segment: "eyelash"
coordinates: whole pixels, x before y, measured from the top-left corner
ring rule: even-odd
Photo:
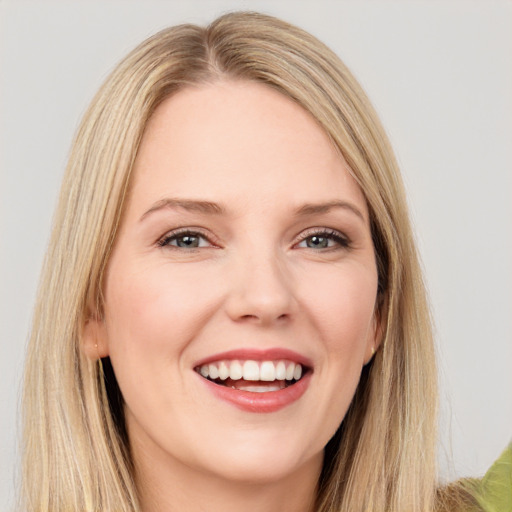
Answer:
[[[350,248],[351,244],[349,239],[344,235],[338,231],[333,229],[317,228],[312,228],[301,235],[301,239],[296,245],[301,244],[314,237],[316,237],[334,241],[335,245],[326,247],[324,248],[320,248],[321,250],[328,251],[344,249]],[[309,248],[315,250],[317,249]]]
[[[320,251],[333,251],[343,249],[347,249],[351,247],[351,242],[347,237],[338,231],[333,229],[317,228],[312,228],[301,234],[300,240],[293,245],[295,247],[303,243],[307,243],[308,240],[316,237],[330,241],[335,241],[334,245],[319,248]],[[183,228],[167,234],[156,243],[160,247],[170,247],[174,249],[192,250],[201,248],[201,246],[197,247],[180,247],[171,245],[170,243],[186,236],[195,237],[204,240],[209,244],[214,245],[210,238],[200,231],[187,228]],[[313,250],[318,250],[311,247],[303,247]]]
[[[200,231],[184,228],[172,232],[167,234],[157,242],[158,246],[163,247],[171,247],[177,249],[186,249],[182,247],[174,246],[170,245],[172,241],[177,240],[186,236],[192,237],[196,237],[207,241],[210,244],[214,243],[205,234]],[[190,249],[197,249],[201,247],[193,247]]]

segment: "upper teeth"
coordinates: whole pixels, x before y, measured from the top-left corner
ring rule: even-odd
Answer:
[[[290,361],[283,360],[273,361],[261,361],[247,360],[243,361],[237,360],[222,360],[212,363],[203,365],[198,369],[201,375],[206,378],[225,380],[229,378],[233,380],[263,381],[286,380],[299,380],[302,375],[302,368],[301,364]]]

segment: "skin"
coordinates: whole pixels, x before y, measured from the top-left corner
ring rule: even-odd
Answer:
[[[84,348],[90,358],[110,356],[126,405],[126,420],[144,512],[161,511],[311,511],[326,444],[344,417],[359,380],[361,370],[379,344],[379,331],[375,311],[377,273],[366,202],[348,167],[314,119],[291,100],[264,85],[246,82],[220,81],[183,90],[161,103],[148,123],[135,164],[134,179],[105,279],[105,310],[102,318],[92,315],[86,326]],[[211,394],[193,367],[199,360],[224,351],[243,348],[267,349],[277,347],[293,350],[313,361],[313,371],[308,389],[299,400],[274,413],[245,412]],[[165,198],[214,202],[226,209],[222,214],[161,204]],[[171,238],[175,229],[190,228],[201,233],[198,248],[178,247],[185,239]],[[305,204],[319,204],[343,201],[346,205],[329,209],[295,212]],[[322,240],[311,238],[326,229],[337,234],[320,235]]]

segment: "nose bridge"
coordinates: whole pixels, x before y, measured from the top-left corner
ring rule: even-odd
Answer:
[[[259,323],[268,323],[291,316],[294,301],[293,288],[293,282],[290,270],[279,251],[269,243],[263,247],[248,246],[245,250],[240,250],[232,262],[230,294],[228,301],[228,313],[233,320],[248,320]]]

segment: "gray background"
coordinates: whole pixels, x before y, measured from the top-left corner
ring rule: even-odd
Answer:
[[[333,48],[352,69],[372,99],[390,135],[404,173],[434,311],[441,370],[442,417],[441,421],[440,462],[444,478],[482,474],[512,437],[512,168],[512,3],[508,1],[237,1],[215,1],[27,2],[18,0],[0,2],[0,400],[3,405],[0,427],[0,510],[6,510],[13,499],[17,456],[17,415],[24,350],[39,271],[49,232],[53,209],[72,136],[89,100],[114,64],[130,49],[160,28],[186,21],[206,23],[222,12],[239,8],[264,11],[286,19],[312,32]]]

